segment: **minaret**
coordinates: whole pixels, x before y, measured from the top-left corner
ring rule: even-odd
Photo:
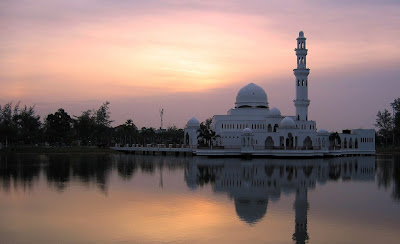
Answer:
[[[309,206],[307,199],[307,188],[305,187],[301,187],[297,189],[295,203],[294,202],[295,216],[295,232],[292,237],[293,240],[296,241],[296,244],[302,244],[306,243],[309,239],[309,237],[307,231],[307,217]]]
[[[297,68],[293,70],[296,78],[295,82],[296,88],[296,100],[294,100],[294,104],[296,108],[296,120],[308,120],[308,107],[310,103],[310,100],[308,100],[308,80],[309,70],[306,66],[306,54],[307,56],[306,41],[303,31],[300,31],[297,40],[297,48],[295,49],[297,58]]]

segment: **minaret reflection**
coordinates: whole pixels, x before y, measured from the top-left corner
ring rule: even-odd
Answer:
[[[308,190],[313,189],[318,185],[324,185],[327,181],[346,180],[352,180],[373,181],[375,176],[375,157],[353,157],[320,159],[304,159],[300,160],[288,159],[254,159],[250,161],[243,161],[239,159],[215,159],[195,157],[185,172],[185,180],[189,188],[194,189],[199,185],[212,184],[214,191],[218,193],[227,193],[230,198],[234,201],[235,208],[238,218],[251,226],[256,224],[263,219],[267,212],[268,203],[279,201],[281,193],[290,194],[297,194],[293,206],[295,213],[295,229],[292,238],[296,243],[305,243],[309,238],[307,227],[307,220],[309,205],[307,196]]]

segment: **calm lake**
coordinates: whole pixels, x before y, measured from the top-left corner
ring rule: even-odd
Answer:
[[[257,159],[186,157],[113,154],[0,154],[0,243],[160,243],[310,243],[400,243],[400,156],[391,155],[372,157],[346,157],[322,159]]]

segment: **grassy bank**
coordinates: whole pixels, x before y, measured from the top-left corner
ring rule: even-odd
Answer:
[[[0,149],[0,152],[7,152],[28,153],[116,153],[116,151],[107,148],[89,147],[82,147],[84,146],[78,147],[79,146],[73,147],[43,147],[23,146],[17,146],[19,147],[14,147],[4,148]]]

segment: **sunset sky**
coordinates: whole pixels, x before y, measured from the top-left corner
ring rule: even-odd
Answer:
[[[12,101],[35,106],[42,118],[62,107],[71,115],[80,115],[81,111],[99,107],[105,101],[109,101],[114,126],[131,118],[138,127],[147,126],[160,127],[159,109],[165,108],[164,125],[182,127],[193,115],[201,121],[216,114],[224,114],[233,107],[238,90],[252,81],[264,88],[267,93],[270,107],[278,107],[284,115],[294,115],[295,81],[293,70],[296,65],[295,49],[298,32],[303,30],[307,38],[309,78],[310,119],[316,120],[318,129],[337,130],[349,128],[373,128],[377,110],[390,109],[390,102],[400,96],[400,80],[399,76],[400,60],[400,2],[395,0],[388,1],[374,0],[246,1],[166,0],[162,1],[56,0],[1,0],[0,5],[0,105]]]

